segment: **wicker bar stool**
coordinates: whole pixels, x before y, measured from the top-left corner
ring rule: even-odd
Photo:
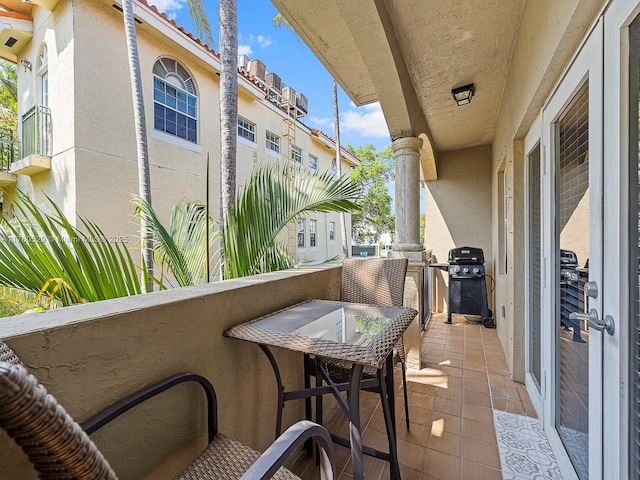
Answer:
[[[403,307],[404,291],[408,259],[403,258],[393,259],[343,259],[340,295],[340,301],[366,304]],[[410,428],[406,374],[406,361],[404,344],[402,335],[394,346],[394,364],[401,363],[404,398],[406,428]],[[350,378],[351,370],[351,364],[330,361],[326,361],[326,369],[335,383],[347,382]],[[319,381],[314,362],[308,357],[305,361],[306,378],[315,377]],[[322,421],[322,397],[317,397],[316,402],[317,422]],[[375,369],[365,367],[363,371],[363,379],[377,378]],[[373,388],[365,389],[379,393],[385,387],[379,385]],[[392,411],[392,421],[395,426],[395,416]],[[310,404],[307,404],[307,412],[310,413]]]
[[[335,479],[335,459],[333,445],[329,434],[322,426],[306,421],[298,422],[285,432],[261,455],[248,447],[225,436],[217,431],[217,409],[215,392],[211,384],[203,377],[189,373],[178,374],[148,387],[115,404],[86,422],[81,426],[76,423],[25,367],[7,345],[0,341],[0,426],[9,434],[28,456],[39,478],[51,480],[75,479],[84,480],[116,480],[117,476],[90,438],[90,434],[133,407],[154,396],[184,382],[196,382],[201,385],[207,397],[209,446],[176,478],[182,480],[200,479],[237,480],[253,480],[274,478],[280,480],[299,479],[294,474],[282,467],[283,462],[308,439],[314,438],[321,450],[320,474],[323,480]]]

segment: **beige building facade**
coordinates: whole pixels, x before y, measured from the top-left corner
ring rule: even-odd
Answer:
[[[20,157],[2,177],[4,192],[3,213],[9,218],[13,213],[10,189],[17,188],[46,208],[48,195],[72,220],[78,215],[96,222],[109,238],[134,245],[139,239],[130,196],[138,191],[135,134],[128,65],[122,15],[119,5],[109,1],[60,1],[45,3],[8,2],[23,22],[18,25],[5,16],[3,36],[20,39],[10,48],[5,45],[0,55],[17,63],[21,144]],[[219,219],[219,77],[220,61],[216,53],[145,2],[134,2],[146,119],[153,207],[166,222],[173,207],[179,201],[206,201],[206,162],[210,158],[209,190],[212,216]],[[238,107],[237,185],[240,192],[256,167],[263,164],[294,165],[303,170],[321,172],[335,169],[335,142],[323,132],[311,129],[303,123],[307,108],[306,103],[287,110],[281,101],[271,100],[264,70],[241,66],[238,75],[239,98]],[[296,259],[300,262],[320,261],[343,254],[339,215],[319,213],[304,217],[295,227]],[[341,158],[343,174],[359,163],[358,159],[343,148]],[[350,231],[350,218],[347,214],[347,231]]]

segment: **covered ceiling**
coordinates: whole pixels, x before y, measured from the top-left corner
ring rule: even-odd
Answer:
[[[425,137],[426,154],[492,143],[495,128],[524,0],[305,0],[271,0],[319,58],[357,105],[380,101],[392,138],[412,134]],[[471,104],[458,107],[452,98],[451,89],[470,83],[474,83],[476,92]]]

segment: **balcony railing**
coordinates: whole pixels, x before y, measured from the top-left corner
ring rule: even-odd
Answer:
[[[11,130],[4,129],[0,129],[0,172],[8,172],[11,165],[18,157],[18,142]]]
[[[25,158],[31,155],[39,155],[51,157],[52,134],[50,108],[40,105],[35,105],[22,116],[22,135],[21,152],[20,157]]]

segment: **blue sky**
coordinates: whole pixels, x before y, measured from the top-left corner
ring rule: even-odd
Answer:
[[[279,75],[283,82],[309,98],[309,112],[303,122],[309,126],[320,129],[334,137],[332,80],[330,75],[308,47],[297,41],[297,37],[286,29],[277,29],[271,20],[278,12],[269,0],[237,0],[238,12],[239,54],[244,54],[253,59],[260,59],[266,66],[268,72],[274,72]],[[339,86],[339,96],[341,142],[344,146],[350,143],[356,146],[373,144],[379,152],[390,143],[388,130],[379,103],[357,108]],[[191,32],[196,33],[189,20],[184,0],[147,0]],[[214,50],[218,51],[218,0],[207,0],[204,6],[211,24],[214,41]]]

